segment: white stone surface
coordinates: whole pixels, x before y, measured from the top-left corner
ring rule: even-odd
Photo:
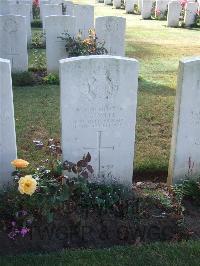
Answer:
[[[76,162],[82,158],[83,154],[90,153],[92,158],[91,163],[94,169],[95,176],[99,181],[112,182],[116,181],[130,186],[132,182],[135,132],[137,100],[138,78],[138,60],[126,58],[109,56],[104,56],[91,56],[66,59],[60,61],[61,97],[62,144],[63,156],[63,160],[67,160]]]
[[[0,58],[8,59],[11,60],[12,72],[20,72],[27,71],[28,69],[28,64],[27,43],[26,22],[26,18],[21,16],[9,15],[2,16],[1,14],[0,19]]]
[[[162,17],[164,16],[166,11],[167,11],[168,5],[168,1],[164,0],[156,0],[156,7],[155,16],[157,16],[157,12],[160,12],[159,16]]]
[[[10,7],[10,11],[9,13],[13,15],[20,15],[26,17],[26,23],[27,33],[27,37],[28,43],[31,43],[31,14],[30,16],[31,12],[31,5],[29,4],[11,4]]]
[[[82,38],[87,38],[88,36],[88,32],[90,29],[94,29],[94,6],[90,5],[74,5],[74,14],[73,14],[76,18],[76,31],[79,32],[79,30],[82,34]]]
[[[185,7],[185,13],[184,20],[185,26],[192,26],[190,25],[194,24],[196,14],[198,7],[198,3],[196,2],[188,2]]]
[[[14,111],[13,104],[12,84],[11,77],[11,69],[10,62],[4,59],[0,59],[0,186],[5,185],[12,180],[11,175],[13,170],[11,166],[11,161],[17,158],[16,138],[15,131]]]
[[[25,16],[27,21],[26,23],[27,25],[27,34],[28,42],[30,42],[31,38],[31,29],[32,11],[32,4],[30,4],[30,1],[20,1],[18,2],[13,0],[13,1],[0,0],[0,15],[7,15],[11,14],[14,15],[18,15]]]
[[[113,6],[116,8],[121,8],[121,0],[113,0]]]
[[[142,0],[137,0],[137,2],[138,8],[141,13],[142,10]]]
[[[125,54],[125,37],[126,19],[121,17],[110,16],[106,16],[104,17],[100,17],[96,18],[95,27],[97,37],[100,42],[105,42],[105,47],[107,50],[109,55],[124,56]]]
[[[130,13],[133,12],[134,8],[134,5],[137,4],[137,0],[126,0],[125,7],[126,13]]]
[[[151,17],[152,6],[153,2],[152,0],[142,0],[142,2],[141,15],[143,19],[147,19]]]
[[[107,5],[111,5],[112,4],[112,0],[104,0],[104,4]]]
[[[43,26],[43,30],[45,30],[45,18],[46,16],[57,15],[62,15],[62,5],[52,4],[42,4],[41,7],[41,13]]]
[[[168,183],[179,183],[183,179],[198,176],[200,175],[200,57],[195,57],[191,58],[188,58],[181,60],[179,66],[178,85],[177,90],[175,111],[174,118],[174,122],[172,135],[171,152],[169,170]]]
[[[168,27],[177,27],[179,26],[179,22],[180,14],[182,9],[181,4],[179,1],[173,1],[169,3],[168,6],[167,24]]]
[[[63,33],[68,33],[72,37],[76,35],[76,18],[71,16],[66,16],[62,15],[64,16],[50,16],[45,18],[46,32],[46,45],[47,67],[47,71],[50,72],[58,72],[59,70],[59,60],[62,59],[67,58],[67,53],[65,47],[65,42],[57,37],[62,36]]]
[[[65,15],[68,15],[73,16],[74,10],[74,5],[72,1],[64,1],[64,5],[66,9]]]

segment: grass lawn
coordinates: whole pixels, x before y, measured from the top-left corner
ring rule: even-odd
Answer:
[[[90,266],[104,265],[108,266],[114,265],[118,266],[131,265],[143,266],[141,265],[172,266],[196,266],[200,265],[200,242],[186,242],[188,243],[170,244],[154,244],[137,247],[117,247],[109,249],[95,250],[83,250],[69,251],[57,253],[53,253],[49,255],[26,255],[14,257],[0,257],[0,265],[5,266],[9,265],[16,266],[30,265],[53,266],[71,265],[76,266],[81,265]]]
[[[167,171],[170,147],[171,131],[174,105],[178,63],[180,59],[186,56],[191,56],[200,55],[200,29],[166,28],[166,21],[151,21],[141,20],[139,15],[125,14],[125,10],[118,10],[114,9],[110,6],[105,6],[102,4],[97,4],[95,8],[95,16],[113,15],[126,17],[127,21],[126,42],[126,55],[130,57],[138,59],[140,63],[140,76],[138,100],[136,140],[135,169],[139,177],[146,176],[150,179],[160,175],[167,176]],[[35,152],[32,142],[33,139],[38,138],[45,141],[50,137],[60,138],[59,107],[59,86],[44,86],[25,87],[14,87],[14,97],[17,137],[18,149],[19,157],[29,160],[32,164],[39,163],[42,156]],[[29,50],[29,65],[33,67],[34,61],[33,50]],[[79,0],[78,3],[91,3],[91,1]],[[40,52],[45,56],[45,50],[40,49]]]

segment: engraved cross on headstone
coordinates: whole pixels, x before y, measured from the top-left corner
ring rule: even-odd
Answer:
[[[105,149],[110,149],[114,150],[114,146],[108,147],[106,147],[102,146],[102,133],[103,133],[102,131],[98,131],[97,134],[97,147],[84,147],[84,149],[97,150],[97,156],[98,168],[97,173],[99,178],[101,171],[101,151]]]

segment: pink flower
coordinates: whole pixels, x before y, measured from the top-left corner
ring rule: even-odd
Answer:
[[[20,233],[23,238],[24,236],[31,230],[25,227],[21,229]]]
[[[157,8],[156,7],[155,12],[156,16],[160,16],[161,13],[159,9]]]
[[[181,5],[184,9],[185,5],[188,3],[188,0],[180,0]]]

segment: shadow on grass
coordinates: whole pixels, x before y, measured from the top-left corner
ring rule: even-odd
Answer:
[[[152,168],[150,167],[143,169],[137,169],[139,168],[134,169],[133,174],[133,182],[143,181],[160,182],[167,182],[168,168],[167,166],[163,166],[163,167],[159,169],[152,165]]]
[[[155,58],[156,55],[160,55],[162,50],[162,46],[157,44],[153,44],[149,45],[150,44],[145,42],[143,43],[139,43],[136,41],[131,41],[133,37],[131,34],[127,34],[126,39],[127,37],[126,48],[126,56],[132,58],[141,59],[143,60],[148,59]]]
[[[142,91],[147,93],[150,94],[164,96],[174,96],[176,95],[176,91],[172,88],[171,87],[147,80],[141,77],[139,77],[139,91]]]

